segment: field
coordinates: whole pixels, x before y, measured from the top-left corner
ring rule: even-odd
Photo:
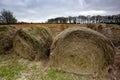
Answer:
[[[9,53],[11,54],[4,55],[0,55],[0,80],[77,80],[80,78],[77,75],[73,74],[71,76],[65,73],[64,74],[64,75],[62,74],[63,72],[57,72],[53,70],[49,69],[49,58],[48,60],[44,62],[43,60],[43,62],[39,61],[30,61],[26,59],[24,59],[13,53]],[[88,25],[84,24],[19,24],[15,25],[10,25],[13,26],[18,29],[22,28],[33,27],[40,26],[44,26],[49,27],[52,32],[52,33],[54,36],[54,37],[62,31],[66,29],[66,28],[75,27],[88,27]],[[120,79],[120,50],[116,50],[115,60],[114,64],[115,68],[115,72],[114,70],[115,76],[116,76]],[[106,26],[106,24],[97,24],[93,26],[103,25],[101,26]],[[112,25],[115,26],[119,26],[117,25]]]
[[[65,29],[69,27],[75,27],[79,26],[77,27],[82,26],[87,26],[83,24],[19,24],[15,25],[11,25],[14,26],[17,28],[24,28],[29,27],[42,26],[49,27],[51,30],[54,36],[55,36],[59,33]]]

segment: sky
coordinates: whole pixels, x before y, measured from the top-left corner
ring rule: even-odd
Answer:
[[[47,21],[47,19],[58,17],[76,16],[83,15],[109,15],[120,14],[120,0],[0,0],[0,11],[4,9],[9,10],[12,12],[13,12],[13,14],[17,19],[18,21],[31,22],[43,22]]]

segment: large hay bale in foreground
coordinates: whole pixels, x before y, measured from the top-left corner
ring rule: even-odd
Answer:
[[[13,27],[9,26],[0,26],[0,54],[6,54],[13,46],[13,42],[12,41],[14,37],[17,30]]]
[[[51,50],[50,58],[51,68],[68,72],[81,75],[91,75],[93,76],[94,74],[98,75],[100,74],[107,68],[113,64],[114,56],[114,48],[112,44],[106,37],[99,33],[90,29],[86,28],[69,28],[58,35],[53,42],[51,49]]]
[[[15,38],[14,39],[14,48],[15,52],[24,58],[26,58],[30,60],[36,60],[34,59],[39,60],[46,59],[49,55],[51,43],[52,43],[53,39],[52,35],[49,29],[45,27],[32,27],[30,28],[24,28],[18,31]]]

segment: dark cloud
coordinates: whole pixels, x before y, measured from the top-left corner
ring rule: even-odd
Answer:
[[[111,14],[116,14],[120,13],[120,8],[119,3],[120,5],[120,0],[1,0],[0,3],[0,10],[5,9],[12,11],[19,21],[23,21],[34,22],[44,21],[48,19],[49,18],[61,16],[69,16],[86,15],[105,15],[109,14],[113,15]]]

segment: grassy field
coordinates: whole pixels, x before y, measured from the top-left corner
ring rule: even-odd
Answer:
[[[20,58],[18,55],[14,54],[11,54],[7,55],[1,55],[0,58],[0,80],[79,80],[77,78],[79,77],[77,76],[72,74],[70,77],[70,75],[60,71],[59,72],[51,69],[49,68],[49,64],[48,62],[34,61],[30,61],[26,59]]]
[[[84,27],[91,26],[91,24],[18,24],[14,25],[11,25],[19,29],[20,28],[32,27],[41,26],[49,27],[53,35],[55,36],[65,29],[67,28],[74,27]],[[100,25],[107,26],[104,24],[92,24],[92,26],[96,26]]]
[[[82,27],[86,26],[82,24],[19,24],[15,25],[11,25],[14,26],[17,28],[22,28],[31,27],[42,26],[49,27],[52,32],[53,35],[55,36],[65,29],[71,27],[77,27],[84,26]]]

